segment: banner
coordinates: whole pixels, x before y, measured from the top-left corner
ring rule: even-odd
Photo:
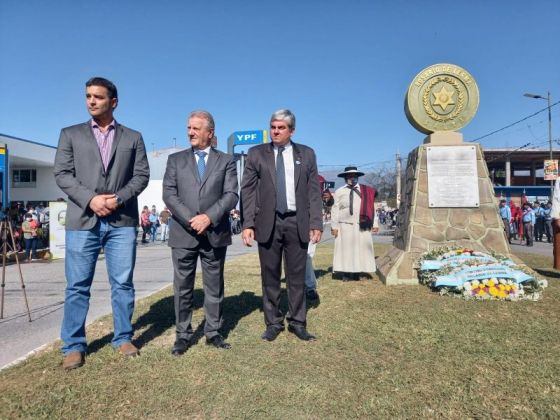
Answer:
[[[558,160],[545,160],[544,163],[544,180],[556,180],[558,176]]]
[[[49,247],[53,259],[65,258],[65,228],[67,204],[66,202],[49,202],[49,212],[50,216],[49,225]]]

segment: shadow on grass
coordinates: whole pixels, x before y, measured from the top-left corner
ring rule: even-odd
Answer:
[[[547,277],[554,278],[560,278],[560,272],[553,270],[542,268],[534,268],[535,271],[540,274]]]
[[[325,270],[326,269],[316,269],[314,270],[315,274],[316,277],[319,278],[324,276],[328,274],[332,274],[332,265]]]
[[[143,347],[156,338],[164,333],[175,324],[174,301],[173,295],[163,298],[152,304],[147,312],[141,315],[133,325],[133,330],[140,330],[146,328],[139,337],[133,340],[139,348]],[[221,333],[225,338],[235,328],[241,319],[262,307],[262,298],[255,296],[254,292],[243,291],[241,294],[232,296],[225,297],[223,303],[223,315],[224,319]],[[104,336],[94,341],[88,345],[88,354],[95,353],[103,347],[111,343],[112,333]],[[204,300],[204,294],[202,289],[195,289],[193,294],[194,304],[194,310],[202,308]],[[199,324],[194,332],[192,339],[193,346],[204,336],[204,328],[205,318]]]

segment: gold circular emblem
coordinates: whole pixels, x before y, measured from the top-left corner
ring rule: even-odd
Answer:
[[[455,131],[467,125],[475,115],[479,104],[479,93],[477,85],[473,77],[464,69],[456,65],[443,63],[430,66],[418,73],[409,87],[405,100],[405,113],[410,123],[419,131],[428,134],[438,131]]]

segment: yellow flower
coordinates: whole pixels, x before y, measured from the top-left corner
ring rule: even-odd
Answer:
[[[476,293],[480,296],[484,295],[486,294],[484,290],[483,289],[479,289],[478,293]]]
[[[489,287],[493,287],[495,284],[494,279],[490,279],[489,281],[488,279],[488,285]]]

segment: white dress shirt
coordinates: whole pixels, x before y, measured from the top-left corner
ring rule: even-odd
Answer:
[[[193,149],[193,151],[195,154],[196,163],[198,164],[199,158],[198,154],[196,154],[200,151],[202,151],[206,152],[206,155],[204,157],[205,164],[207,164],[208,160],[209,153],[211,148],[211,146],[209,146],[206,148],[201,150],[197,149]]]
[[[286,188],[287,204],[288,211],[296,211],[295,186],[294,171],[294,167],[293,148],[291,142],[290,142],[284,146],[285,148],[282,154],[284,162],[286,184]],[[274,144],[274,153],[275,163],[277,157],[278,151],[278,147]]]

